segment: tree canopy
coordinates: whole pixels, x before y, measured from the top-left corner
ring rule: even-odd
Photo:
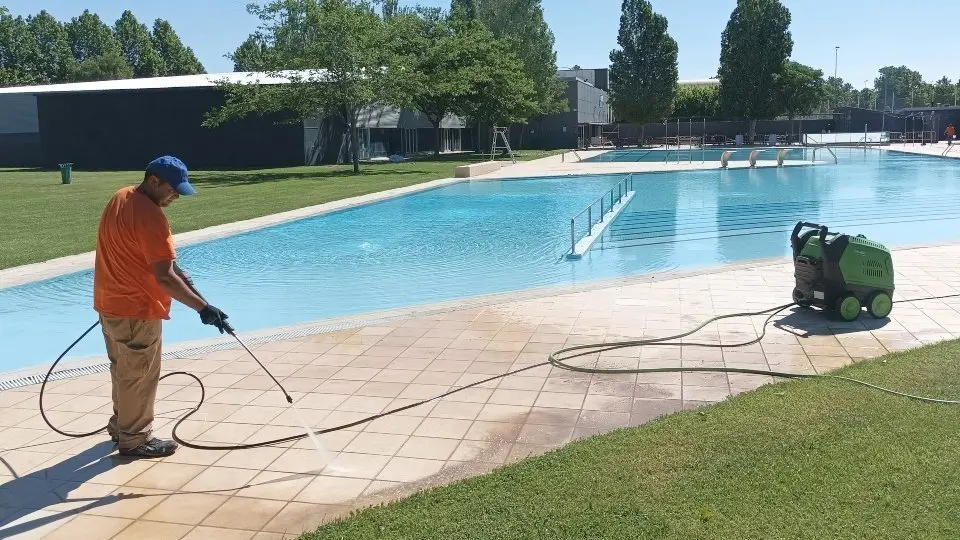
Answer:
[[[787,115],[790,120],[798,116],[811,113],[820,103],[824,95],[823,71],[792,61],[787,61],[781,70],[775,75],[775,84],[777,95],[779,113]]]
[[[720,118],[720,110],[718,98],[718,92],[716,87],[703,87],[695,86],[693,87],[678,87],[676,93],[673,106],[672,115],[681,118],[695,118],[699,117],[710,118]]]
[[[251,114],[278,113],[289,114],[299,120],[332,113],[338,115],[349,131],[354,172],[359,172],[359,144],[357,126],[362,109],[370,104],[390,104],[405,101],[405,96],[399,96],[400,85],[396,84],[403,69],[394,61],[398,58],[385,45],[388,41],[386,26],[370,4],[341,0],[276,0],[263,5],[252,4],[247,8],[262,21],[260,33],[265,44],[260,68],[267,76],[284,79],[284,84],[219,83],[227,95],[226,105],[212,110],[205,124],[211,126]]]
[[[210,112],[205,124],[211,126],[252,114],[282,113],[298,120],[333,115],[339,117],[349,135],[354,172],[359,172],[359,141],[357,128],[361,112],[369,106],[411,107],[423,113],[438,131],[442,119],[451,113],[476,121],[502,124],[526,121],[538,105],[536,87],[507,39],[500,39],[478,19],[429,8],[398,8],[385,18],[375,3],[347,0],[276,0],[261,6],[252,5],[249,9],[263,21],[257,33],[251,36],[232,54],[236,68],[255,68],[270,77],[279,78],[284,84],[220,82],[227,95],[226,104]]]
[[[771,118],[780,113],[775,81],[792,53],[793,41],[789,29],[791,18],[790,11],[777,0],[738,0],[721,37],[720,65],[718,75],[720,83],[719,98],[722,111],[728,117],[750,120],[750,138],[753,138],[756,119]]]
[[[676,42],[667,31],[667,21],[665,17],[653,11],[651,4],[646,0],[623,0],[618,39],[619,50],[615,50],[610,53],[611,66],[610,73],[611,102],[620,120],[632,122],[647,122],[660,121],[670,113],[673,107],[678,75],[677,61],[678,47]]]
[[[436,11],[421,10],[393,16],[389,22],[392,49],[407,70],[399,83],[406,89],[401,94],[409,99],[403,104],[423,113],[434,127],[438,141],[441,121],[450,113],[483,121],[496,122],[524,121],[532,108],[536,90],[517,58],[478,20],[455,16],[446,17]],[[434,151],[439,153],[439,144]]]
[[[140,23],[130,10],[125,10],[114,26],[114,34],[119,43],[126,63],[131,69],[133,76],[138,77],[150,77],[157,76],[165,69],[160,55],[153,44],[150,31],[146,25]]]
[[[107,79],[203,73],[204,69],[190,48],[182,43],[169,22],[159,19],[154,22],[152,31],[138,21],[131,10],[126,10],[112,26],[103,21],[97,14],[87,10],[65,22],[60,22],[46,10],[27,17],[13,17],[5,7],[0,6],[0,85],[49,84]]]
[[[558,78],[554,35],[545,20],[540,0],[460,0],[460,4],[464,5],[466,13],[474,12],[476,17],[495,37],[501,39],[506,50],[521,61],[524,72],[533,83],[533,99],[527,112],[521,115],[524,122],[530,117],[565,112],[567,108],[564,82]],[[473,8],[469,7],[469,1],[474,1]]]

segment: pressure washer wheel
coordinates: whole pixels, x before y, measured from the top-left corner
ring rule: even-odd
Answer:
[[[848,322],[856,320],[861,315],[862,306],[858,298],[854,295],[850,293],[846,293],[839,298],[836,303],[836,311],[843,320]]]
[[[867,305],[868,312],[875,318],[880,319],[887,317],[892,310],[893,305],[892,300],[888,294],[882,291],[876,291],[870,295]]]

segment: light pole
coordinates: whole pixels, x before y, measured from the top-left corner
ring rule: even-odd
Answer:
[[[838,55],[839,46],[835,46],[835,60],[834,79],[834,83],[835,87],[834,92],[834,97],[838,97],[838,101],[833,106],[839,106],[839,83],[837,79],[837,75]]]
[[[839,46],[835,46],[835,68],[834,75],[835,81],[837,76],[838,55]]]

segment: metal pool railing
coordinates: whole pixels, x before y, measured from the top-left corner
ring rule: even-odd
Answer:
[[[614,186],[572,218],[570,222],[571,244],[570,254],[575,255],[577,242],[582,238],[590,235],[595,223],[602,223],[608,213],[612,211],[615,205],[621,201],[629,192],[633,191],[633,173],[627,175]],[[581,235],[578,229],[578,220],[580,220],[580,226],[583,227],[583,222],[580,218],[586,214],[585,233]],[[599,204],[598,220],[594,222],[594,208]]]

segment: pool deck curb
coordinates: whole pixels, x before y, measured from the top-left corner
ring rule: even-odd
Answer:
[[[733,263],[723,263],[682,270],[671,270],[589,281],[571,284],[557,285],[467,297],[391,310],[365,312],[338,318],[324,319],[248,332],[237,331],[244,343],[252,346],[301,337],[323,334],[421,317],[447,313],[458,310],[489,307],[516,301],[534,300],[554,296],[582,294],[611,288],[705,276],[731,271],[750,271],[791,263],[791,257],[785,256],[755,259]],[[216,351],[240,349],[241,345],[231,337],[217,337],[211,339],[187,341],[165,346],[164,360],[187,358]],[[64,373],[57,380],[67,379],[109,370],[106,356],[88,356],[62,362],[58,373]],[[50,365],[38,365],[0,374],[0,391],[41,383]],[[900,252],[956,246],[957,242],[906,245],[890,248],[895,252]]]

